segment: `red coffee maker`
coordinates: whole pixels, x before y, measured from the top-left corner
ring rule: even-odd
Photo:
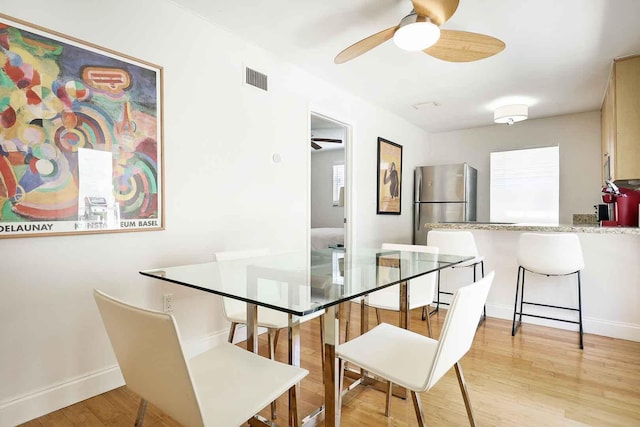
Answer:
[[[609,221],[601,221],[601,226],[614,226],[635,227],[639,227],[639,215],[640,191],[635,190],[623,187],[619,187],[610,181],[606,181],[607,185],[602,190],[602,196],[603,202],[607,203],[609,210]]]

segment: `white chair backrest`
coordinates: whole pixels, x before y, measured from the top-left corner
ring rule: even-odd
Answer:
[[[229,261],[255,257],[266,256],[270,254],[270,250],[267,248],[258,248],[258,249],[230,251],[226,251],[214,252],[213,257],[214,261]],[[223,309],[226,316],[246,310],[246,304],[242,301],[226,297],[222,297],[223,305]],[[279,294],[278,292],[274,299],[279,299]]]
[[[410,280],[410,298],[414,299],[429,299],[433,300],[435,292],[437,277],[437,273],[430,273]],[[434,254],[439,254],[439,248],[433,246],[387,243],[382,243],[382,249],[389,250],[396,250]],[[376,294],[374,293],[369,296],[373,296]]]
[[[495,273],[492,271],[483,278],[476,282],[462,287],[457,290],[447,314],[440,337],[434,363],[424,389],[425,391],[433,387],[446,372],[467,353],[472,344],[475,334]]]
[[[181,424],[192,426],[203,426],[203,421],[198,400],[180,342],[180,336],[173,316],[165,313],[135,307],[113,298],[95,289],[94,296],[115,354],[127,386],[133,391],[149,402],[157,406]]]
[[[213,257],[214,261],[218,261],[233,260],[256,257],[265,256],[270,255],[270,250],[267,248],[260,248],[256,249],[247,250],[231,251],[226,251],[214,252]]]
[[[579,239],[577,235],[572,233],[550,233],[546,234],[538,233],[522,233],[520,236],[518,250],[518,264],[528,270],[538,273],[557,275],[561,275],[573,273],[583,269],[585,265]]]
[[[473,234],[469,231],[452,231],[430,230],[427,235],[427,245],[438,247],[441,253],[450,255],[469,256],[477,257],[479,255]]]

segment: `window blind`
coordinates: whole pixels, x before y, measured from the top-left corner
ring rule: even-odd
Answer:
[[[542,224],[558,224],[559,218],[559,146],[490,153],[490,221],[495,222],[529,223]]]

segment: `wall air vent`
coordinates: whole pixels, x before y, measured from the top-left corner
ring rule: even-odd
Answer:
[[[268,92],[267,82],[268,76],[264,74],[252,69],[248,67],[245,67],[245,83],[247,84],[263,90]]]

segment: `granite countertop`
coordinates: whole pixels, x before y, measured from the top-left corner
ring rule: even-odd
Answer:
[[[494,223],[488,222],[448,222],[446,223],[429,223],[425,224],[425,229],[455,229],[478,230],[513,231],[552,232],[594,233],[599,234],[631,234],[640,235],[640,228],[636,227],[602,227],[597,224],[561,225],[554,226],[546,225]]]

